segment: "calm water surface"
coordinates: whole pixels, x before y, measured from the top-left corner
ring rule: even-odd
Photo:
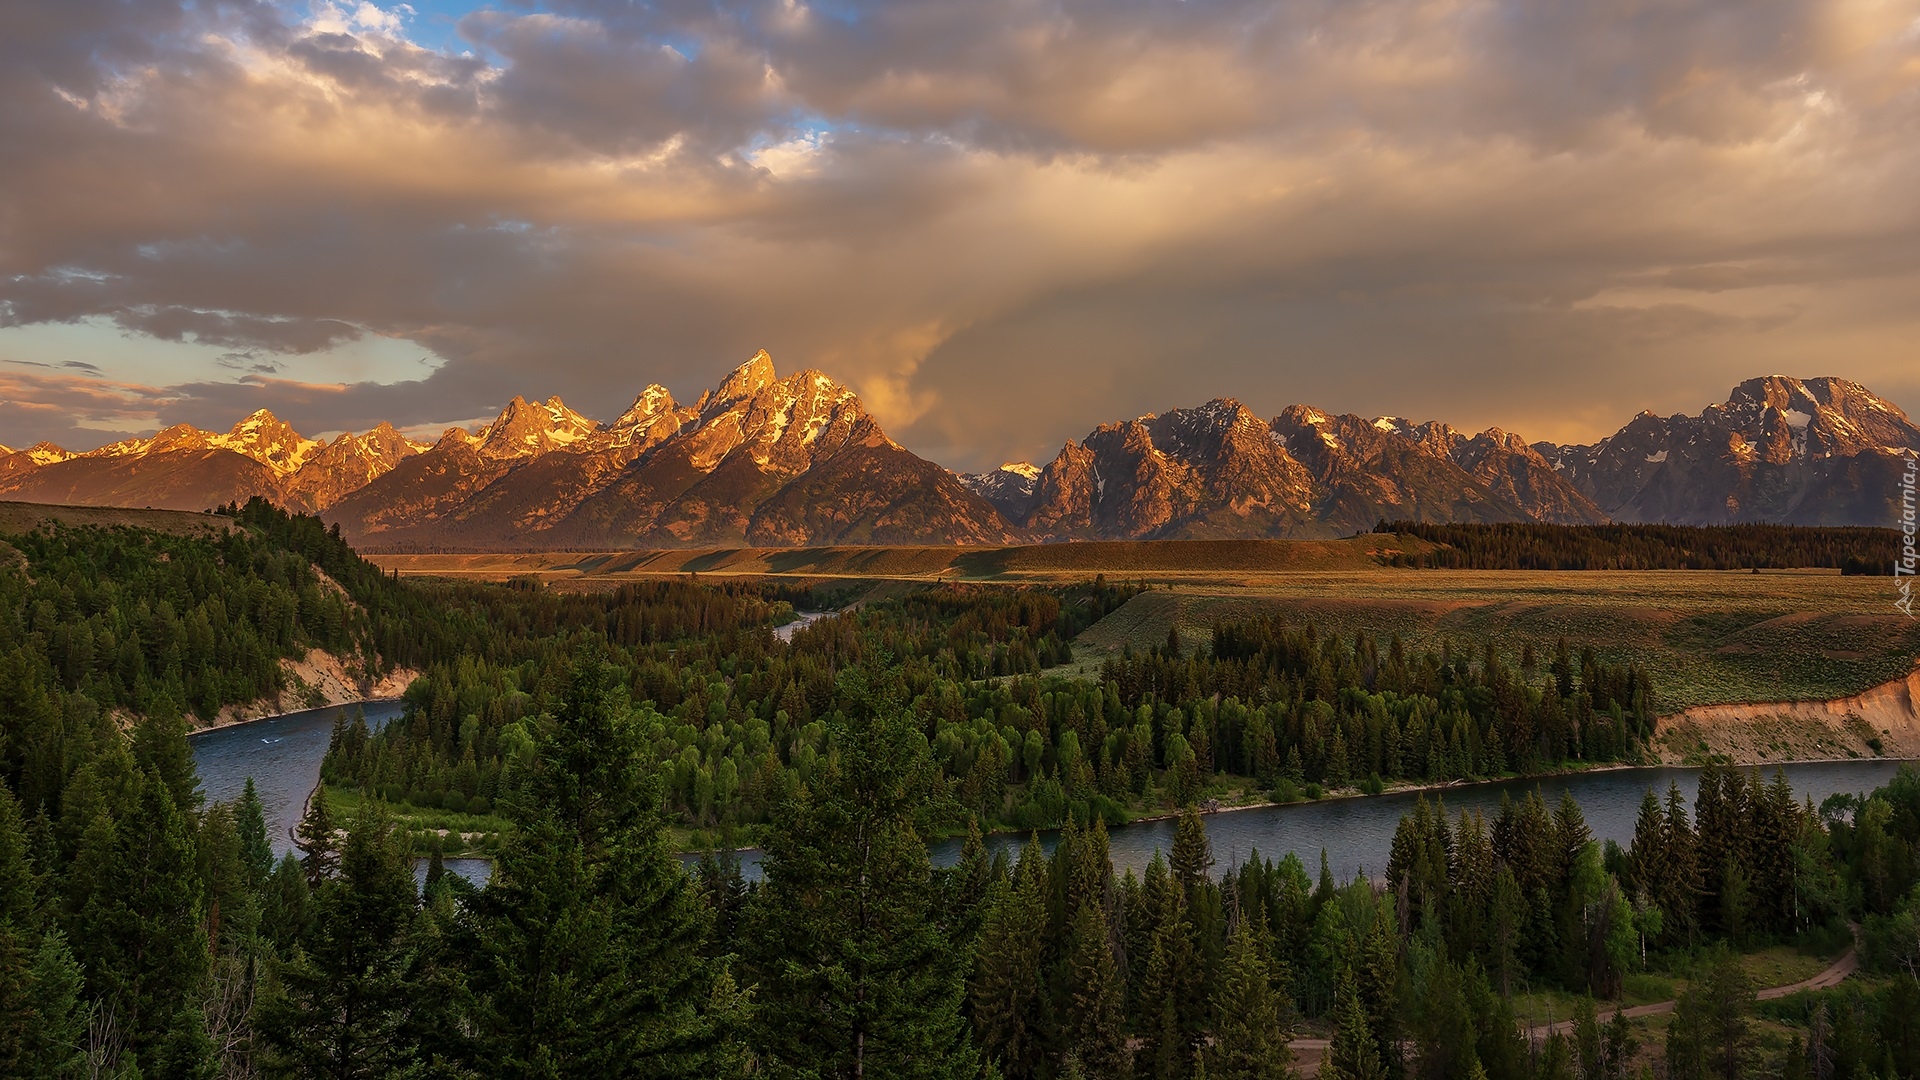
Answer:
[[[370,729],[378,730],[403,713],[405,707],[398,701],[330,707],[287,714],[194,734],[189,738],[202,787],[209,801],[235,801],[251,776],[264,808],[268,832],[276,857],[292,849],[291,834],[317,781],[336,717],[362,712]]]
[[[191,740],[201,781],[210,801],[237,799],[250,775],[263,802],[276,856],[291,849],[291,832],[315,783],[336,716],[359,709],[376,731],[404,711],[397,701],[305,711],[197,734]],[[1241,864],[1254,852],[1275,860],[1292,851],[1315,873],[1323,849],[1337,879],[1384,872],[1394,829],[1419,796],[1406,793],[1211,814],[1204,819],[1217,863],[1223,868]],[[1670,783],[1677,783],[1691,805],[1699,780],[1697,769],[1647,768],[1468,786],[1425,793],[1428,799],[1443,802],[1450,816],[1472,808],[1492,816],[1503,794],[1516,799],[1537,787],[1551,807],[1563,791],[1573,792],[1596,839],[1629,843],[1642,794],[1650,789],[1663,798]],[[1901,763],[1887,760],[1784,765],[1797,798],[1811,797],[1816,804],[1835,793],[1865,793],[1888,782]],[[1154,820],[1111,830],[1110,851],[1117,870],[1143,870],[1155,853],[1170,848],[1175,822]],[[477,883],[484,881],[490,864],[480,859],[448,859],[447,868]],[[952,865],[958,858],[962,842],[948,839],[932,846],[935,864]],[[1003,835],[987,838],[989,852],[1005,851],[1014,859],[1026,837]],[[743,873],[750,879],[760,878],[760,852],[740,852]],[[1057,842],[1056,834],[1042,834],[1041,843],[1050,852]]]
[[[1292,851],[1316,877],[1322,849],[1336,878],[1343,881],[1363,872],[1379,877],[1385,871],[1393,835],[1402,815],[1412,810],[1420,794],[1406,793],[1259,808],[1208,815],[1204,820],[1216,863],[1223,868],[1244,863],[1253,852],[1277,860]],[[1650,789],[1664,800],[1670,783],[1678,783],[1690,806],[1698,787],[1698,769],[1644,768],[1467,786],[1424,793],[1429,800],[1443,803],[1451,819],[1461,811],[1477,809],[1491,819],[1504,795],[1516,800],[1538,787],[1551,810],[1563,791],[1572,791],[1595,838],[1629,844],[1643,794]],[[1816,805],[1835,792],[1865,793],[1885,784],[1896,773],[1900,761],[1870,761],[1782,765],[1798,800],[1810,796]],[[1117,871],[1143,870],[1156,851],[1170,850],[1175,821],[1140,822],[1110,831],[1110,852]],[[987,838],[989,853],[1006,849],[1009,859],[1016,858],[1025,837],[997,836]],[[932,851],[937,864],[949,865],[959,859],[960,840],[937,843]],[[1051,853],[1058,836],[1042,834],[1041,843]],[[1762,775],[1770,778],[1774,767],[1764,767]]]

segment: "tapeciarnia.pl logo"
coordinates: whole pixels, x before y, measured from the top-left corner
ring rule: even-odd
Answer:
[[[1920,477],[1920,456],[1908,456],[1901,482],[1902,491],[1901,498],[1900,529],[1902,536],[1900,557],[1895,561],[1894,571],[1899,595],[1894,605],[1910,617],[1915,617],[1912,579],[1920,567],[1920,556],[1916,552],[1917,514],[1916,507],[1916,482]]]

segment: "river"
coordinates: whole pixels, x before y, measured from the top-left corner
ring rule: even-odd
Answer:
[[[370,728],[378,730],[404,710],[397,701],[305,711],[195,734],[191,741],[201,782],[209,800],[237,799],[250,775],[263,804],[276,856],[291,849],[291,832],[316,781],[336,714],[361,708]],[[1315,875],[1323,848],[1336,877],[1345,880],[1360,872],[1383,873],[1398,819],[1413,807],[1417,793],[1394,794],[1255,808],[1207,815],[1205,823],[1218,866],[1238,866],[1254,851],[1272,859],[1294,851]],[[1466,786],[1426,793],[1426,798],[1443,801],[1450,815],[1475,807],[1491,817],[1504,793],[1516,798],[1537,786],[1551,806],[1563,790],[1573,792],[1596,839],[1629,843],[1642,794],[1650,788],[1663,798],[1670,782],[1677,782],[1691,804],[1699,770],[1675,768],[1609,770],[1541,779]],[[1891,779],[1900,762],[1880,759],[1783,766],[1798,798],[1811,797],[1816,805],[1835,792],[1865,793]],[[1116,869],[1142,871],[1155,852],[1170,848],[1174,821],[1145,821],[1111,830],[1110,850]],[[448,860],[449,868],[472,880],[483,881],[488,867],[484,860]],[[959,840],[934,843],[931,854],[936,865],[950,865],[959,858]],[[988,838],[989,852],[1004,850],[1014,859],[1025,837],[999,834]],[[742,871],[751,879],[760,877],[760,852],[741,852]],[[1043,833],[1042,844],[1050,852],[1058,837]]]
[[[835,612],[811,612],[799,611],[796,619],[775,628],[774,633],[777,639],[784,642],[790,642],[796,632],[822,619],[829,617]]]

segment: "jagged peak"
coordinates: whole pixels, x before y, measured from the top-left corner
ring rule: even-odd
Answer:
[[[1316,426],[1328,423],[1331,419],[1328,414],[1310,406],[1295,403],[1286,407],[1276,419],[1276,423],[1283,421],[1302,426]]]
[[[750,397],[778,380],[772,359],[766,350],[762,349],[753,357],[730,372],[710,395],[703,395],[703,410]]]
[[[672,412],[677,406],[670,392],[664,386],[654,383],[648,385],[637,395],[628,409],[610,425],[615,429],[624,429],[641,425],[663,414]]]
[[[516,394],[481,434],[479,452],[489,458],[507,458],[533,456],[577,442],[597,431],[599,424],[569,409],[557,395],[542,402],[530,402]]]
[[[993,471],[1011,474],[1030,480],[1038,477],[1041,469],[1029,462],[1022,461],[1005,463]]]

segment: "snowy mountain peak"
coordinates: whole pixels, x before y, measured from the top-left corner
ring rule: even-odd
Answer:
[[[256,411],[237,423],[223,435],[210,435],[205,440],[207,447],[234,451],[261,463],[280,476],[286,476],[298,471],[323,446],[318,441],[306,438],[265,408]]]
[[[636,397],[631,405],[610,427],[617,430],[642,426],[662,415],[674,411],[676,405],[670,391],[658,384],[649,384]]]
[[[556,395],[541,403],[530,403],[517,394],[481,435],[478,451],[484,458],[505,459],[534,456],[578,442],[598,430],[599,424],[569,409]]]
[[[776,382],[777,378],[772,359],[764,349],[729,373],[712,394],[705,399],[703,411],[710,410],[745,398],[749,398]]]

